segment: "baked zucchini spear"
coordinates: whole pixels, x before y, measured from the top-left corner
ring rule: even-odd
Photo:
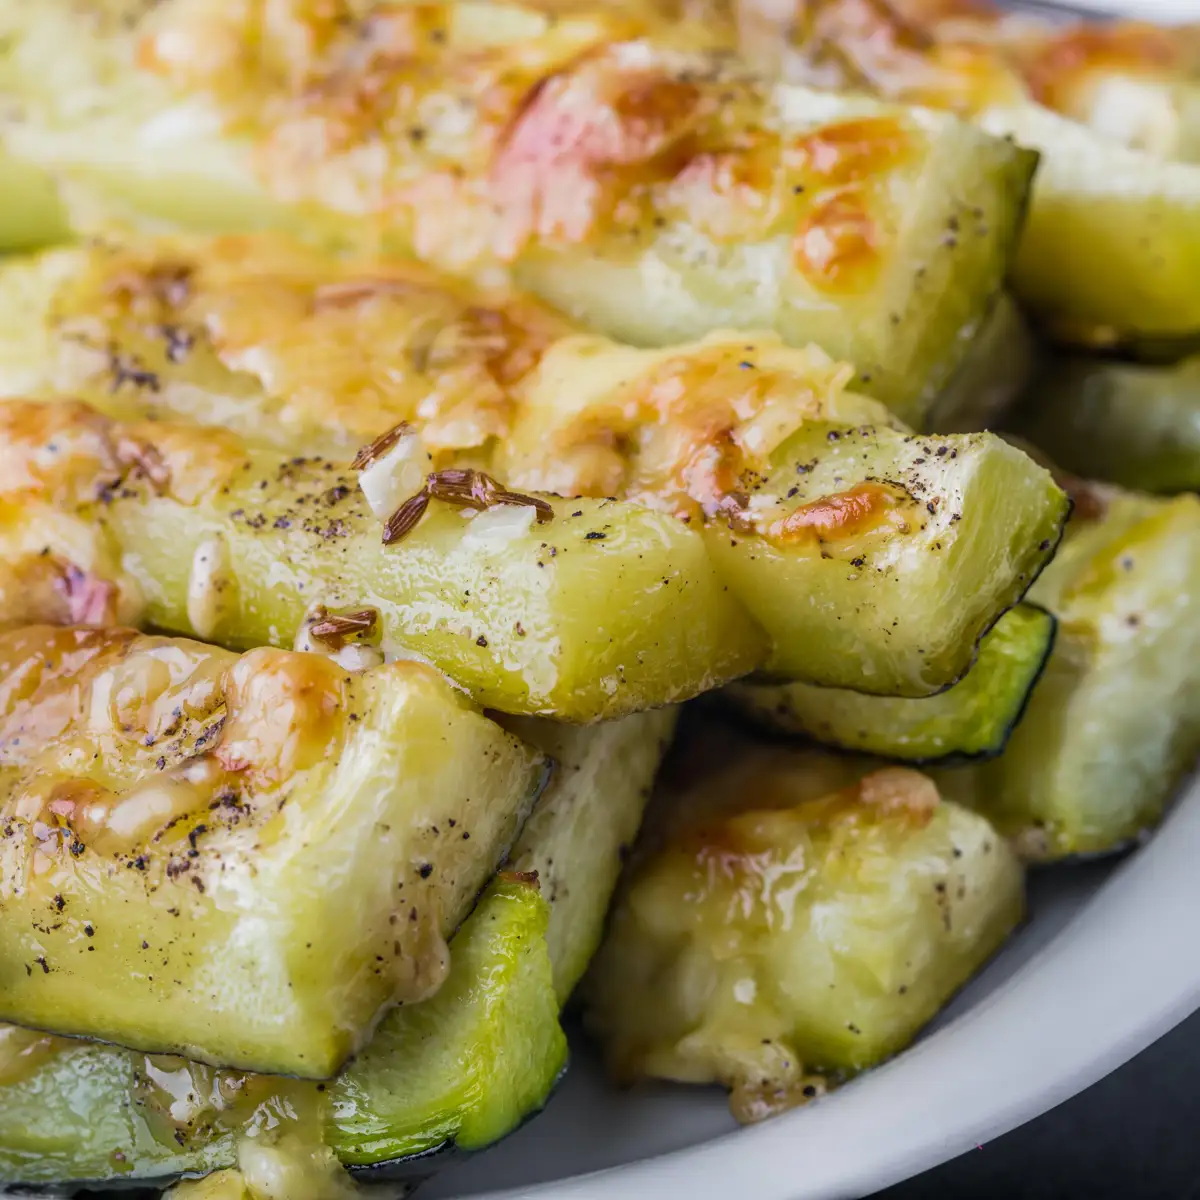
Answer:
[[[299,2],[219,11],[172,0],[151,9],[127,0],[128,22],[89,23],[72,3],[54,2],[14,16],[0,75],[15,113],[4,133],[9,152],[56,172],[81,228],[125,221],[230,230],[302,226],[323,240],[399,250],[463,275],[496,268],[596,330],[645,346],[682,342],[723,326],[775,330],[790,344],[814,343],[858,367],[864,388],[919,425],[1000,288],[1017,236],[1035,156],[948,115],[834,95],[755,77],[701,30],[671,29],[601,8],[556,15],[518,4],[445,3],[400,9],[379,2],[320,12]]]
[[[991,434],[918,437],[879,427],[848,429],[814,421],[801,427],[773,457],[771,469],[748,485],[748,502],[769,536],[747,537],[709,525],[704,534],[717,570],[775,641],[765,672],[777,681],[794,679],[878,695],[928,697],[962,678],[974,662],[977,643],[1003,611],[1020,599],[1057,544],[1068,501],[1047,476],[1030,469],[1031,460],[1002,450],[1003,442]],[[772,517],[782,499],[796,507]]]
[[[722,694],[738,711],[766,729],[786,735],[807,738],[846,750],[914,763],[924,763],[947,758],[986,758],[999,754],[1017,724],[1050,656],[1055,634],[1055,618],[1035,605],[1023,604],[1007,612],[981,642],[976,663],[960,682],[936,696],[914,699],[867,695],[844,689],[822,688],[807,684],[761,685],[750,682],[731,685]]]
[[[1093,488],[1084,493],[1061,551],[1030,594],[1058,617],[1058,636],[1052,656],[1004,753],[988,764],[936,773],[944,794],[975,805],[1030,858],[1042,860],[1106,852],[1132,841],[1156,824],[1182,776],[1200,751],[1200,631],[1193,615],[1200,586],[1200,500],[1190,495],[1167,499]]]
[[[17,1023],[230,1066],[319,1078],[330,1076],[365,1043],[382,1011],[435,993],[449,969],[446,942],[512,844],[544,778],[544,759],[484,717],[430,667],[406,661],[351,674],[325,656],[263,649],[241,656],[188,641],[105,630],[35,626],[0,636],[0,671],[7,681],[0,738],[3,870],[0,880],[0,1017]]]
[[[542,909],[549,911],[537,937],[535,988],[517,979],[498,986],[497,968],[485,962],[470,965],[457,1006],[459,1024],[446,1032],[436,1016],[423,1023],[420,1004],[409,1011],[405,1024],[387,1020],[367,1050],[332,1086],[332,1112],[324,1136],[341,1161],[366,1179],[412,1174],[411,1160],[441,1150],[473,1151],[493,1143],[542,1107],[565,1063],[565,1044],[556,1017],[596,951],[620,868],[636,834],[676,720],[676,710],[668,708],[582,729],[529,718],[506,718],[507,727],[554,757],[555,773],[506,863],[506,878],[537,881]],[[486,989],[492,1000],[480,1017],[478,995]],[[524,955],[534,963],[534,950],[524,948]]]
[[[337,261],[288,241],[256,237],[156,242],[60,251],[6,270],[0,289],[0,392],[80,395],[115,418],[168,417],[231,426],[251,443],[306,458],[286,469],[290,488],[317,473],[322,500],[355,483],[326,475],[327,447],[387,435],[366,453],[361,485],[380,516],[431,514],[413,528],[401,521],[397,546],[354,551],[363,562],[398,561],[427,541],[444,492],[431,484],[419,500],[423,470],[484,469],[520,493],[622,498],[681,517],[702,535],[728,593],[708,599],[715,637],[679,627],[654,655],[623,633],[597,669],[562,682],[551,709],[541,695],[525,699],[526,709],[580,720],[685,697],[703,687],[636,691],[629,656],[642,652],[637,675],[669,651],[716,683],[763,664],[748,608],[775,646],[769,667],[785,677],[888,693],[927,694],[950,684],[968,668],[978,638],[1022,593],[1052,550],[1067,504],[1047,473],[992,436],[914,441],[883,405],[846,389],[852,372],[813,347],[795,350],[769,334],[714,333],[700,342],[655,351],[570,332],[561,320],[521,295],[470,290],[420,268],[368,259]],[[520,711],[486,676],[547,652],[526,621],[529,639],[462,620],[473,636],[430,645],[425,610],[408,639],[492,707]],[[543,569],[562,573],[599,560],[617,537],[591,505],[543,498],[558,515],[523,543]],[[220,509],[269,526],[233,540],[280,547],[282,521],[293,559],[345,562],[323,545],[306,548],[296,507],[265,510],[260,478],[245,475]],[[258,607],[273,614],[246,630],[241,609],[205,636],[274,642],[296,626],[300,611],[280,620],[278,594]],[[679,597],[660,552],[638,545],[637,575],[652,598],[636,602],[663,612]],[[491,598],[467,576],[485,574],[475,554],[452,601],[457,628],[467,590],[479,607]],[[112,510],[160,508],[163,500],[122,491]],[[694,559],[693,605],[716,586]],[[582,547],[564,548],[558,531],[582,521]],[[506,586],[501,605],[508,610],[526,582]],[[194,629],[159,611],[153,619],[169,628]],[[525,569],[510,552],[504,569],[511,580]],[[699,544],[678,527],[672,536],[694,552]],[[946,616],[930,597],[957,597]],[[576,635],[588,649],[597,640],[592,627]],[[358,501],[345,495],[335,518]],[[362,591],[338,603],[363,603]],[[639,508],[643,525],[659,519]]]
[[[1030,22],[1027,16],[975,4],[881,3],[874,0],[816,0],[793,7],[754,0],[730,0],[749,36],[742,48],[764,71],[800,82],[868,91],[895,102],[928,105],[969,116],[980,128],[1039,152],[1041,159],[1011,281],[1018,298],[1062,340],[1088,345],[1151,344],[1177,355],[1200,336],[1200,166],[1196,163],[1200,115],[1196,29],[1156,29],[1145,24]]]
[[[552,782],[532,813],[506,866],[510,871],[536,875],[552,910],[546,935],[559,1002],[564,1005],[600,944],[609,899],[641,824],[657,771],[676,727],[677,709],[664,709],[585,728],[522,717],[501,719],[505,727],[552,759],[556,766]]]
[[[676,713],[666,709],[580,730],[517,717],[508,722],[531,742],[557,754],[555,772],[515,845],[506,868],[450,942],[450,974],[432,999],[390,1010],[366,1049],[320,1094],[309,1084],[216,1071],[183,1061],[9,1029],[0,1043],[5,1069],[0,1076],[0,1180],[32,1183],[137,1181],[238,1166],[252,1175],[263,1141],[287,1159],[319,1169],[322,1149],[367,1177],[421,1171],[434,1151],[479,1149],[507,1133],[543,1104],[563,1067],[565,1048],[557,1013],[595,948],[620,862],[635,832]],[[282,1102],[297,1116],[273,1132],[262,1127],[279,1117]]]
[[[439,476],[436,498],[422,485],[423,465],[394,461],[395,473],[366,484],[386,514],[413,496],[429,510],[406,531],[388,523],[389,545],[353,471],[321,457],[289,457],[250,449],[227,432],[155,422],[113,423],[78,402],[0,404],[0,559],[10,571],[24,571],[40,558],[56,567],[81,621],[103,624],[117,618],[235,646],[292,645],[297,638],[373,640],[361,653],[422,655],[490,708],[589,722],[690,696],[745,673],[763,658],[763,637],[717,576],[701,536],[670,516],[630,503],[517,495],[474,470]],[[681,603],[690,615],[687,624],[676,619]]]
[[[1040,448],[1064,468],[1085,478],[1109,481],[1125,487],[1155,493],[1200,490],[1200,358],[1192,357],[1171,366],[1154,366],[1099,359],[1071,358],[1050,364],[1011,423],[1012,428]]]
[[[613,911],[609,933],[585,983],[586,1018],[618,1079],[650,1077],[726,1085],[738,1120],[754,1121],[806,1100],[901,1049],[995,950],[1020,919],[1023,906],[1022,874],[1017,859],[983,817],[940,799],[932,780],[909,769],[887,767],[864,774],[848,761],[774,746],[740,747],[736,755],[698,751],[685,782],[655,805],[660,841],[634,869]]]
[[[1200,165],[1162,160],[1107,139],[1103,135],[1034,104],[992,108],[979,115],[980,125],[998,135],[1007,135],[1042,152],[1042,163],[1013,272],[1015,293],[1060,340],[1101,347],[1150,343],[1159,353],[1186,352],[1200,334]]]
[[[225,428],[257,447],[292,456],[316,454],[349,462],[360,448],[404,421],[418,426],[437,466],[453,465],[459,455],[486,461],[495,442],[508,439],[525,380],[550,346],[578,331],[570,321],[527,295],[510,289],[475,287],[410,261],[366,256],[341,259],[285,236],[263,234],[246,236],[154,238],[77,245],[8,261],[0,270],[0,393],[11,397],[61,395],[81,399],[115,418],[172,420]]]

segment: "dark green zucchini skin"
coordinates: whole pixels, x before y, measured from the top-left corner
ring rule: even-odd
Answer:
[[[810,739],[837,749],[917,764],[981,761],[1000,753],[1020,720],[1053,649],[1057,624],[1053,615],[1037,605],[1021,604],[1004,615],[983,639],[975,665],[959,683],[935,696],[924,698],[883,697],[802,684],[766,685],[740,682],[721,693],[735,713],[773,734]]]
[[[1041,374],[1026,402],[1013,417],[1013,430],[1039,447],[1062,467],[1085,478],[1098,479],[1141,491],[1164,494],[1200,489],[1200,357],[1191,357],[1168,367],[1073,356],[1053,364]]]
[[[412,1155],[382,1160],[372,1164],[350,1165],[345,1168],[356,1181],[364,1184],[405,1183],[414,1188],[434,1175],[444,1167],[480,1152],[481,1147],[461,1147],[452,1137],[439,1145]],[[528,1110],[517,1125],[504,1134],[505,1138],[514,1135],[539,1116],[553,1099],[570,1066],[569,1056],[546,1093],[542,1103]]]

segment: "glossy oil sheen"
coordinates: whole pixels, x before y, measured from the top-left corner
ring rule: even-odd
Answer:
[[[0,1043],[0,1174],[10,1180],[150,1178],[229,1165],[243,1156],[243,1136],[286,1103],[297,1111],[305,1127],[288,1118],[281,1134],[292,1142],[298,1129],[311,1148],[333,1147],[347,1164],[403,1173],[405,1160],[445,1148],[478,1149],[503,1136],[543,1105],[564,1064],[558,1012],[594,951],[617,873],[634,835],[676,714],[667,709],[583,729],[523,718],[509,720],[510,728],[556,758],[555,772],[508,858],[506,876],[492,886],[451,944],[451,972],[434,998],[387,1014],[366,1050],[323,1094],[257,1077],[220,1073],[184,1060],[140,1056],[6,1027]],[[452,837],[468,832],[452,817]]]
[[[33,627],[0,636],[0,807],[4,816],[0,851],[0,973],[4,1019],[57,1032],[100,1038],[152,1052],[181,1052],[210,1063],[320,1078],[333,1074],[367,1039],[380,1014],[397,1001],[416,1001],[438,989],[449,966],[445,942],[515,838],[543,776],[543,759],[487,719],[429,667],[406,661],[351,675],[323,655],[260,649],[239,657],[195,643],[117,630]],[[450,819],[471,837],[450,832]]]
[[[750,1122],[804,1101],[903,1047],[1010,932],[1022,912],[1022,878],[1015,856],[984,820],[940,799],[932,780],[897,767],[869,771],[784,750],[743,745],[739,761],[704,772],[665,801],[657,826],[666,844],[650,847],[624,888],[585,990],[588,1024],[600,1037],[611,1067],[626,1081],[644,1077],[721,1083],[730,1088],[734,1116]],[[840,774],[847,787],[831,794],[827,789]]]
[[[168,1178],[180,1172],[228,1168],[243,1159],[247,1137],[297,1158],[335,1149],[348,1164],[394,1162],[456,1144],[470,1149],[499,1138],[542,1102],[563,1068],[565,1053],[545,936],[550,909],[535,887],[513,876],[495,881],[453,940],[453,967],[437,996],[386,1016],[370,1046],[337,1081],[327,1086],[212,1069],[178,1058],[152,1056],[66,1039],[46,1039],[48,1047],[6,1026],[4,1104],[0,1114],[0,1176],[8,1181],[39,1182]]]

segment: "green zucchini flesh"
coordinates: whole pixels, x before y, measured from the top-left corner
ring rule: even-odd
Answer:
[[[0,710],[0,1019],[59,1033],[96,1038],[154,1053],[179,1053],[215,1065],[316,1078],[328,1077],[363,1046],[384,1010],[436,992],[447,969],[446,941],[513,843],[543,781],[545,760],[485,717],[429,666],[407,661],[350,673],[326,656],[266,649],[238,656],[193,642],[115,630],[31,627],[0,635],[0,666],[9,685]]]
[[[999,616],[1025,593],[1058,543],[1069,502],[1047,473],[993,435],[912,436],[893,429],[839,427],[816,421],[803,425],[774,455],[771,470],[748,483],[750,505],[797,505],[783,523],[797,535],[774,541],[710,525],[703,534],[721,576],[775,641],[765,672],[776,681],[793,679],[877,695],[929,697],[963,677],[970,668],[978,641]]]
[[[1157,160],[1035,105],[988,110],[979,119],[985,128],[1041,150],[1043,156],[1026,225],[1014,267],[1013,285],[1018,298],[1062,340],[1103,347],[1147,342],[1189,344],[1200,334],[1200,165]]]
[[[755,77],[702,34],[648,28],[628,14],[581,9],[555,20],[533,6],[466,3],[425,6],[415,19],[411,52],[363,65],[360,47],[385,8],[370,4],[345,28],[314,14],[283,8],[270,47],[325,46],[322,57],[277,64],[268,54],[228,54],[222,35],[257,37],[233,15],[192,26],[186,4],[171,0],[148,11],[127,2],[129,21],[90,26],[72,4],[56,2],[12,18],[0,79],[13,112],[3,136],[9,151],[55,173],[79,228],[111,230],[115,223],[236,231],[263,227],[305,229],[317,239],[398,250],[465,275],[500,266],[530,290],[597,330],[648,346],[688,340],[720,327],[776,330],[791,344],[815,343],[859,367],[862,385],[911,423],[920,424],[1000,289],[1017,236],[1036,156],[944,113],[831,94]],[[178,62],[171,46],[194,42],[210,51]],[[346,99],[363,92],[359,121],[344,123]]]
[[[71,235],[69,220],[52,179],[36,165],[7,153],[0,146],[0,194],[5,198],[0,210],[0,252],[17,252],[67,240]]]
[[[498,505],[481,514],[434,500],[418,525],[394,545],[383,545],[381,521],[369,510],[356,473],[320,457],[287,457],[250,448],[224,430],[146,423],[109,423],[81,404],[0,402],[5,473],[0,474],[0,560],[9,572],[56,569],[82,574],[111,593],[115,617],[236,647],[292,645],[318,604],[329,610],[374,610],[381,652],[422,656],[492,709],[586,722],[673,702],[745,673],[763,659],[763,636],[717,576],[700,535],[666,513],[615,501],[545,497],[554,519],[541,524],[530,506]],[[141,455],[143,466],[122,467],[113,454]],[[680,603],[690,612],[686,626],[676,619]]]
[[[806,1100],[901,1049],[999,945],[1022,916],[1022,874],[1016,858],[983,817],[940,798],[930,779],[906,768],[859,769],[847,762],[777,746],[746,746],[709,735],[681,769],[685,776],[654,805],[657,843],[636,866],[613,911],[609,933],[585,983],[586,1021],[601,1038],[618,1079],[665,1078],[694,1083],[719,1082],[730,1088],[734,1116],[750,1122]]]
[[[1042,861],[1112,851],[1139,837],[1158,822],[1180,779],[1200,752],[1200,635],[1194,615],[1200,588],[1200,500],[1190,495],[1161,499],[1108,489],[1074,518],[1061,552],[1031,594],[1058,617],[1058,636],[1052,656],[1004,753],[987,764],[937,772],[938,783],[947,795],[977,807],[1031,859]]]
[[[451,949],[455,971],[429,1004],[414,1005],[401,1020],[384,1023],[369,1047],[331,1087],[332,1110],[325,1137],[343,1164],[374,1167],[453,1146],[462,1151],[478,1150],[500,1139],[542,1106],[566,1063],[566,1041],[558,1022],[558,1007],[546,934],[549,923],[548,905],[520,878],[502,878],[464,926],[464,945]]]
[[[552,908],[547,937],[560,1004],[565,1004],[600,943],[609,900],[641,823],[659,765],[676,726],[677,710],[666,708],[583,729],[524,717],[503,719],[504,726],[556,762],[556,775],[528,821],[507,865],[509,870],[536,874]]]
[[[981,642],[977,661],[961,682],[933,697],[913,699],[873,696],[841,689],[820,688],[805,684],[765,685],[738,682],[723,692],[734,708],[765,728],[783,734],[808,738],[846,750],[920,764],[947,758],[987,758],[1000,753],[1021,716],[1051,652],[1055,631],[1055,617],[1034,605],[1022,604],[1006,613]]]
[[[762,664],[773,641],[772,672],[817,683],[889,693],[926,694],[949,685],[968,668],[979,636],[1020,594],[1052,551],[1066,503],[1045,472],[994,438],[940,438],[926,457],[882,404],[847,389],[851,371],[813,347],[796,350],[769,334],[716,333],[695,343],[649,351],[578,333],[525,297],[472,290],[419,268],[367,259],[340,261],[285,240],[257,238],[154,241],[62,251],[7,269],[0,287],[0,393],[80,396],[115,419],[134,420],[143,439],[177,436],[140,419],[161,416],[234,428],[260,472],[292,454],[284,490],[243,471],[221,499],[168,519],[199,537],[207,519],[269,521],[269,529],[223,533],[236,571],[249,570],[250,598],[203,635],[242,644],[283,638],[303,613],[283,611],[280,587],[259,599],[252,582],[281,567],[258,556],[267,544],[342,580],[340,604],[362,603],[384,565],[404,560],[407,591],[432,576],[437,600],[415,595],[387,624],[492,707],[584,721],[682,698]],[[571,643],[552,627],[588,610],[580,598],[544,617],[544,640],[517,611],[517,596],[533,594],[545,609],[544,572],[576,578],[585,563],[605,571],[618,534],[591,503],[557,502],[555,523],[509,538],[500,568],[473,537],[452,538],[463,522],[452,515],[435,545],[456,568],[433,567],[437,511],[393,549],[354,549],[373,583],[344,581],[346,548],[315,537],[295,515],[319,485],[324,529],[351,529],[357,496],[329,505],[323,499],[354,483],[327,477],[324,445],[362,444],[403,421],[414,424],[435,465],[479,464],[520,492],[641,501],[664,514],[604,506],[643,527],[673,514],[687,519],[707,546],[715,572],[696,559],[698,541],[676,526],[672,576],[660,551],[621,555],[636,605],[604,619],[626,625],[611,643],[580,627]],[[111,532],[153,546],[166,500],[121,492],[104,513]],[[654,653],[633,639],[635,609],[652,628],[685,593],[697,627],[663,632]],[[137,562],[154,577],[140,590],[160,596],[181,565],[140,547]],[[870,494],[889,509],[851,529],[819,529]],[[970,597],[953,605],[958,621],[924,620],[915,594]],[[176,582],[151,618],[168,628],[200,633],[173,612]],[[566,664],[597,652],[608,659],[566,681]],[[519,695],[558,672],[562,684],[550,694]],[[830,447],[852,425],[853,454]],[[593,521],[563,544],[558,530]],[[177,560],[186,536],[161,547]],[[543,661],[555,636],[562,648],[557,660]],[[201,444],[230,434],[195,431]],[[496,629],[496,605],[513,618]],[[798,589],[820,600],[798,607]]]
[[[1015,431],[1046,452],[1056,464],[1084,478],[1102,480],[1137,490],[1159,494],[1200,490],[1200,358],[1192,357],[1171,366],[1155,366],[1096,359],[1072,358],[1055,363],[1046,370],[1010,425]]]

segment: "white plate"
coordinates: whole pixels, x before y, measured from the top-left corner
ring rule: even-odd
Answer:
[[[691,1200],[850,1200],[917,1174],[1024,1123],[1101,1079],[1200,1007],[1200,964],[1195,931],[1200,899],[1200,787],[1196,781],[1151,843],[1116,865],[1095,864],[1039,873],[1031,880],[1031,923],[946,1011],[917,1045],[820,1102],[752,1128],[737,1129],[718,1091],[663,1087],[621,1095],[607,1088],[594,1056],[582,1038],[573,1038],[573,1068],[547,1112],[493,1150],[447,1169],[420,1194],[424,1200],[471,1196],[484,1200],[622,1200],[684,1196]],[[1164,20],[1200,17],[1200,0],[1087,0],[1088,7]]]

